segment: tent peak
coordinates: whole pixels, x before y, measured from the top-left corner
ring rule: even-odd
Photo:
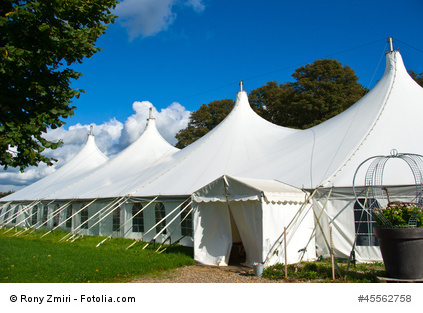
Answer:
[[[154,118],[152,113],[152,109],[154,108],[150,107],[149,110],[149,118],[147,120],[155,119]]]

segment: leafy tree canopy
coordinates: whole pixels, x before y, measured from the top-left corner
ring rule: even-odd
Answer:
[[[423,72],[419,74],[418,74],[412,70],[409,70],[408,72],[411,77],[422,87],[423,87]]]
[[[253,109],[264,118],[273,123],[283,126],[304,129],[320,123],[340,113],[364,96],[367,90],[358,83],[358,78],[350,67],[344,66],[338,61],[330,59],[322,59],[297,69],[292,75],[296,81],[283,84],[272,81],[263,86],[251,91],[249,95],[249,100]],[[233,100],[212,101],[208,106],[203,104],[198,111],[193,112],[187,128],[180,131],[176,136],[178,140],[177,147],[182,148],[204,135],[220,122],[230,111],[233,105]]]
[[[30,165],[37,165],[41,162],[51,165],[54,160],[40,154],[47,148],[56,149],[62,142],[49,142],[41,136],[50,128],[54,129],[65,124],[63,120],[72,115],[75,107],[71,106],[71,99],[78,97],[83,90],[70,88],[71,79],[77,79],[82,75],[68,67],[74,63],[81,63],[84,57],[90,57],[101,49],[94,45],[98,37],[106,31],[108,23],[113,23],[116,17],[110,10],[116,6],[117,0],[1,0],[0,5],[0,163],[6,170],[9,166],[20,167],[21,172]]]
[[[270,82],[266,85],[251,92],[249,98],[252,105],[260,108],[262,112],[262,116],[272,122],[282,126],[303,129],[314,126],[342,112],[363,97],[368,90],[358,83],[358,78],[349,66],[344,66],[336,60],[330,59],[322,59],[302,67],[298,68],[292,75],[296,81],[278,85],[278,82]]]

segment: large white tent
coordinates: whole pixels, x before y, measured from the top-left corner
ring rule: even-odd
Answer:
[[[239,245],[242,252],[245,248],[245,260],[241,260],[245,265],[262,264],[271,265],[277,263],[285,263],[285,245],[281,243],[284,239],[284,227],[287,231],[286,258],[288,263],[295,263],[301,260],[307,260],[314,259],[316,255],[314,241],[312,235],[314,228],[314,217],[307,200],[307,193],[301,190],[277,181],[229,177],[225,175],[194,192],[192,196],[194,212],[194,259],[202,264],[215,265],[228,265],[231,261],[231,250]],[[233,252],[232,258],[240,259]]]
[[[83,175],[106,163],[108,159],[98,148],[95,142],[95,136],[90,133],[84,146],[72,159],[47,176],[32,184],[2,199],[2,201],[21,201],[26,200],[30,201],[42,199],[69,185],[74,181],[76,181]]]
[[[13,216],[5,211],[14,211],[13,215],[18,218],[9,219],[15,223],[20,223],[28,218],[29,212],[33,212],[33,209],[38,210],[38,205],[50,195],[74,182],[79,180],[82,176],[106,163],[108,159],[98,148],[95,142],[95,137],[91,132],[88,136],[86,143],[82,149],[69,161],[49,175],[30,185],[1,199],[3,201],[9,204],[8,206],[3,208],[3,214],[0,214],[0,220],[5,223],[9,222],[8,216]],[[38,214],[34,212],[33,214]]]
[[[220,124],[206,135],[187,147],[178,151],[165,143],[161,144],[156,135],[147,141],[148,136],[139,139],[144,149],[128,148],[115,159],[78,182],[56,192],[49,199],[57,201],[67,201],[71,199],[100,202],[101,206],[93,206],[93,212],[99,212],[105,204],[124,198],[128,201],[149,203],[157,200],[166,207],[166,213],[173,212],[196,191],[225,175],[230,176],[283,182],[301,189],[306,189],[312,194],[313,208],[316,217],[316,234],[317,254],[324,255],[328,253],[324,234],[328,238],[329,227],[333,228],[335,254],[341,257],[348,257],[356,242],[356,231],[355,198],[352,187],[354,173],[360,163],[372,156],[389,154],[392,149],[396,149],[401,153],[423,154],[423,143],[419,130],[421,117],[423,113],[423,89],[408,75],[399,51],[389,51],[386,55],[386,71],[376,86],[359,101],[342,113],[321,124],[306,130],[296,130],[274,125],[259,116],[250,108],[246,91],[238,92],[233,110]],[[415,184],[412,177],[398,164],[392,174],[386,176],[386,185],[398,186]],[[380,259],[379,249],[371,239],[367,244],[356,248],[357,260],[371,260]],[[139,151],[148,151],[148,147],[161,147],[155,158],[143,161],[144,154]],[[168,214],[164,219],[177,223],[182,220]],[[370,238],[372,234],[370,225],[367,234],[360,234]],[[126,221],[134,217],[128,213],[122,220]],[[224,205],[223,201],[213,203],[217,206]],[[357,182],[361,184],[363,177],[359,175]]]

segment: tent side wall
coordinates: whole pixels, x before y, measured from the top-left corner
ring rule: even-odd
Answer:
[[[193,219],[194,227],[194,258],[197,262],[208,265],[227,265],[229,262],[230,251],[232,246],[232,238],[230,218],[227,204],[222,202],[200,202],[202,203],[193,202],[194,215]]]
[[[311,260],[316,258],[315,241],[313,236],[314,222],[313,214],[310,205],[304,205],[296,203],[288,203],[284,204],[278,203],[267,203],[266,207],[263,211],[263,223],[265,224],[263,236],[263,252],[267,253],[264,257],[265,260],[268,253],[273,256],[269,260],[267,265],[272,265],[278,263],[285,263],[285,255],[283,238],[284,226],[287,230],[286,236],[287,240],[286,247],[287,263],[292,264],[301,261]],[[279,237],[280,245],[276,247],[275,254],[272,247]]]
[[[316,216],[316,243],[318,256],[329,257],[330,253],[329,243],[330,227],[332,227],[334,252],[336,257],[341,258],[349,258],[354,245],[355,256],[357,261],[361,262],[382,261],[381,253],[373,232],[375,222],[371,215],[366,211],[357,203],[355,193],[357,194],[357,198],[364,203],[368,193],[366,187],[356,187],[355,190],[351,187],[340,187],[333,188],[330,194],[331,188],[322,188],[318,189],[313,200],[313,206]],[[385,186],[389,191],[390,201],[402,201],[409,202],[413,201],[416,196],[416,186]],[[382,206],[386,205],[386,199],[376,199]],[[317,223],[317,219],[321,215],[319,220],[320,226]]]

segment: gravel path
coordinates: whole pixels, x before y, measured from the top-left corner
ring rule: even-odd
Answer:
[[[284,282],[282,281],[276,281],[255,276],[252,269],[245,267],[232,266],[222,267],[198,265],[193,265],[175,269],[164,273],[158,277],[150,276],[138,278],[132,281],[134,283],[273,283]]]

